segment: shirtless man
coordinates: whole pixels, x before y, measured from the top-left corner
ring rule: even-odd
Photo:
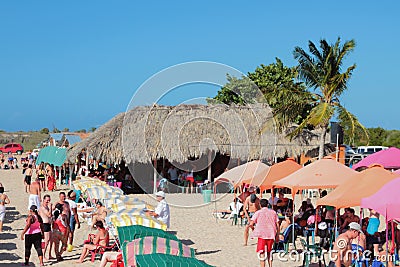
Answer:
[[[46,261],[50,259],[51,257],[51,253],[49,250],[49,258],[46,258],[46,251],[51,239],[51,233],[52,215],[53,207],[51,202],[51,199],[49,195],[44,195],[42,204],[40,207],[38,212],[41,217],[43,222],[43,226],[44,238],[45,246],[43,252],[44,260]]]
[[[24,182],[27,194],[30,189],[29,188],[31,184],[31,181],[33,172],[32,165],[28,165],[28,167],[25,172]]]
[[[59,195],[59,199],[58,203],[62,204],[63,206],[64,211],[67,216],[68,222],[70,221],[71,214],[70,210],[70,206],[68,202],[66,200],[66,196],[65,192],[60,192]],[[68,227],[69,229],[69,224]]]
[[[36,205],[36,207],[40,207],[41,189],[40,184],[38,180],[34,180],[36,181],[32,182],[29,188],[29,193],[30,193],[29,197],[28,206],[28,211],[32,205]]]
[[[352,248],[352,243],[353,239],[357,238],[361,232],[361,227],[357,222],[352,222],[348,225],[350,229],[339,235],[336,240],[332,252],[330,256],[332,260],[327,267],[344,267],[351,266],[352,261],[353,257]]]
[[[254,188],[250,188],[249,191],[251,195],[247,197],[244,203],[244,212],[246,217],[249,224],[245,226],[244,237],[244,246],[247,246],[248,239],[249,233],[249,228],[255,229],[254,228],[254,227],[250,225],[251,218],[253,214],[257,211],[261,209],[260,203],[260,199],[255,195]]]
[[[360,219],[355,213],[354,209],[350,208],[346,210],[346,216],[343,222],[343,223],[340,228],[342,232],[346,230],[348,225],[352,222],[354,222],[358,223],[360,220]]]

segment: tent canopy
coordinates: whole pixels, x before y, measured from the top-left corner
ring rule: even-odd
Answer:
[[[363,167],[363,166],[367,167],[373,164],[379,164],[383,166],[384,168],[391,169],[391,168],[395,169],[400,168],[400,149],[399,149],[395,147],[391,147],[388,149],[382,150],[372,154],[363,159],[356,164],[351,168],[356,169],[359,167]]]
[[[349,179],[344,183],[340,185],[334,190],[326,196],[318,200],[317,201],[317,205],[326,205],[333,206],[337,208],[344,208],[349,207],[360,206],[361,202],[361,199],[370,196],[378,191],[385,184],[399,176],[399,175],[390,172],[381,167],[377,166],[374,166],[361,172],[357,173]]]
[[[302,167],[301,165],[297,163],[292,159],[288,159],[288,160],[275,164],[270,167],[267,175],[259,186],[262,192],[263,191],[272,188],[274,182],[284,178],[285,177],[301,169]]]
[[[216,184],[223,182],[229,181],[231,183],[236,187],[241,184],[243,180],[256,181],[261,183],[266,176],[270,167],[258,160],[256,160],[241,165],[231,169],[223,173],[214,180]]]
[[[64,163],[66,159],[67,154],[66,156],[67,149],[65,148],[61,148],[53,146],[49,146],[40,150],[36,163],[38,164],[42,162],[52,164],[55,166],[62,166]]]
[[[390,181],[374,194],[361,200],[361,208],[370,208],[376,211],[385,216],[388,222],[394,219],[399,220],[400,218],[400,198],[398,197],[400,186],[400,178],[397,178]]]
[[[343,183],[356,173],[355,171],[342,164],[338,162],[332,157],[326,157],[322,159],[314,162],[300,169],[284,178],[279,180],[272,183],[274,187],[286,187],[291,189],[294,196],[299,190],[308,189],[336,188],[339,185]]]

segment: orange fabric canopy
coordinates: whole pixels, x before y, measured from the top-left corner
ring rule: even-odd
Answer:
[[[306,189],[311,189],[334,188],[343,183],[347,180],[357,172],[338,162],[332,157],[325,157],[306,166],[291,174],[284,178],[279,180],[272,183],[274,187],[286,187],[291,189],[294,196],[299,190]]]
[[[362,198],[368,197],[374,194],[382,187],[387,183],[392,180],[399,176],[399,174],[392,173],[379,166],[374,166],[370,168],[365,170],[358,173],[352,177],[347,181],[339,186],[334,190],[326,196],[318,200],[317,201],[317,205],[326,205],[333,206],[337,208],[342,208],[360,206]]]
[[[242,180],[250,180],[254,179],[263,181],[262,180],[267,174],[270,167],[258,160],[252,161],[241,165],[231,169],[223,173],[214,180],[214,183],[219,184],[217,183],[229,181],[231,183],[236,187],[242,183]]]
[[[265,177],[255,177],[251,179],[246,179],[241,181],[242,184],[249,184],[260,187],[260,190],[263,191],[269,189],[273,187],[272,183],[285,177],[300,169],[301,169],[302,166],[297,163],[292,159],[289,159],[282,162],[273,165],[269,167],[268,172],[267,172]]]

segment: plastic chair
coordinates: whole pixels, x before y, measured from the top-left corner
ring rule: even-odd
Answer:
[[[324,264],[324,266],[326,266],[325,259],[322,255],[322,248],[318,245],[317,244],[311,245],[307,244],[307,242],[303,239],[302,238],[300,239],[305,251],[304,252],[303,266],[304,266],[308,267],[310,264],[313,258],[318,258],[319,266],[321,267],[321,266],[322,260]]]
[[[294,240],[293,239],[293,235],[292,231],[293,227],[293,224],[290,224],[285,230],[283,234],[284,238],[284,240],[280,240],[277,244],[276,243],[277,249],[283,248],[283,249],[287,254],[289,250],[289,244],[292,243],[294,244],[294,249],[296,249],[295,241],[297,238],[297,233],[301,228],[298,224],[294,224]]]

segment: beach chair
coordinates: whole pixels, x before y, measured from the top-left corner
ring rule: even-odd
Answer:
[[[165,254],[160,254],[152,254],[138,255],[136,258],[136,266],[139,267],[157,266],[158,267],[211,267],[213,266],[206,263],[195,258],[190,258],[184,257]]]
[[[296,249],[295,242],[293,242],[297,239],[298,231],[302,230],[301,229],[301,227],[297,224],[290,224],[285,230],[283,234],[284,238],[284,240],[280,240],[277,244],[276,242],[276,249],[279,250],[283,250],[287,253],[289,250],[289,244],[292,243],[294,244],[294,249]],[[294,241],[293,238],[293,228],[294,230]]]
[[[163,237],[165,238],[179,241],[179,240],[176,236],[169,233],[163,230],[154,228],[147,227],[139,225],[132,225],[128,226],[123,226],[117,227],[118,237],[121,246],[121,250],[124,251],[127,244],[127,243],[139,238],[147,236],[152,236]],[[127,259],[124,255],[124,262],[127,263]]]
[[[195,250],[183,244],[182,242],[165,238],[158,237],[152,236],[147,236],[137,239],[136,239],[126,245],[124,251],[122,251],[123,255],[127,258],[127,266],[136,266],[136,255],[153,254],[158,253],[193,258],[195,257]]]
[[[319,267],[321,267],[321,264],[323,261],[324,265],[325,266],[326,266],[325,259],[323,256],[322,249],[318,244],[314,244],[312,245],[307,243],[305,239],[300,238],[300,240],[303,246],[304,250],[303,266],[304,266],[308,267],[310,264],[313,258],[317,258],[318,259]]]

